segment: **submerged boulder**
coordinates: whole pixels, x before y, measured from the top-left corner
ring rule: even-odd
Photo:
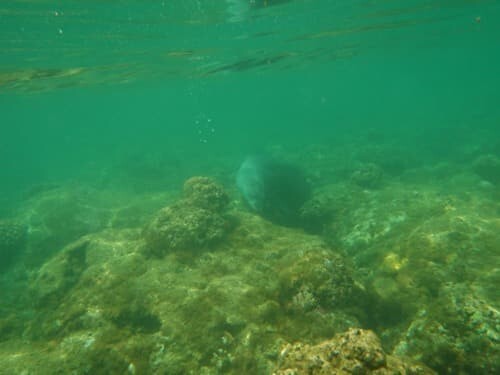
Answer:
[[[224,213],[229,202],[228,195],[221,186],[211,179],[206,177],[194,177],[187,180],[184,186],[184,198],[177,202],[160,210],[146,227],[143,232],[146,242],[145,250],[147,254],[161,256],[171,251],[180,250],[192,250],[196,251],[207,247],[222,239],[230,227],[228,218]]]
[[[188,179],[184,184],[183,191],[184,197],[183,204],[208,210],[214,212],[223,212],[227,207],[229,203],[229,197],[223,187],[210,178],[197,176]]]
[[[346,332],[336,335],[333,339],[325,341],[317,345],[310,345],[301,343],[287,344],[283,347],[280,353],[278,369],[272,375],[348,374],[434,374],[434,372],[423,365],[404,361],[396,357],[385,353],[378,338],[372,331],[352,328]]]
[[[172,250],[193,250],[207,247],[223,237],[225,233],[226,221],[222,216],[209,210],[201,208],[181,204],[171,205],[160,210],[147,227],[144,232],[149,252],[160,256]]]

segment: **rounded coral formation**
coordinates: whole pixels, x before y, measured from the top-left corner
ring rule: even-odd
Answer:
[[[227,206],[229,202],[229,197],[223,187],[212,179],[207,177],[194,176],[196,177],[189,178],[184,184],[183,191],[185,201],[191,205],[201,208],[216,212],[222,212]]]
[[[228,204],[230,198],[221,186],[211,179],[206,177],[194,177],[187,180],[184,185],[184,199],[172,205],[161,209],[143,231],[146,242],[146,253],[161,256],[173,250],[197,250],[205,248],[223,238],[229,226],[224,211]]]
[[[225,232],[226,222],[222,216],[208,210],[201,208],[188,206],[181,204],[176,204],[162,209],[151,222],[148,226],[145,232],[146,239],[149,251],[157,255],[161,255],[172,250],[186,249],[193,250],[205,247],[222,238]]]

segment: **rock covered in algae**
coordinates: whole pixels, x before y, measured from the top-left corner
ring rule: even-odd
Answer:
[[[394,352],[398,354],[417,357],[442,374],[489,374],[500,373],[500,348],[498,344],[500,340],[500,313],[494,306],[477,295],[473,289],[465,285],[455,285],[451,283],[442,289],[440,299],[426,309],[421,309],[415,320],[411,323],[402,339],[396,346]]]
[[[86,252],[89,241],[86,237],[83,238],[67,246],[56,256],[42,266],[38,272],[31,288],[32,290],[33,300],[36,305],[49,305],[57,302],[69,289],[75,285],[86,266]]]
[[[336,335],[333,339],[325,341],[317,345],[311,345],[300,343],[286,344],[280,352],[278,369],[272,374],[277,375],[349,374],[434,374],[434,372],[422,365],[408,362],[385,353],[378,338],[372,331],[352,328],[346,332]]]
[[[204,248],[223,238],[226,226],[226,220],[221,216],[211,211],[200,208],[178,204],[174,204],[159,211],[157,215],[148,226],[145,232],[148,252],[160,256],[172,250],[183,250]]]
[[[302,257],[298,257],[294,254],[283,259],[281,272],[278,274],[283,290],[287,292],[282,296],[287,302],[288,307],[293,311],[309,311],[317,307],[328,309],[338,309],[350,305],[354,302],[366,297],[365,292],[355,281],[351,270],[341,256],[332,252],[325,248],[315,248],[310,250],[305,250]]]
[[[332,236],[338,236],[338,242],[350,255],[355,266],[370,270],[362,280],[368,289],[376,292],[378,306],[370,316],[367,326],[380,328],[378,332],[388,347],[396,347],[396,353],[416,358],[441,373],[457,374],[464,373],[497,373],[500,354],[498,347],[499,328],[498,305],[498,251],[499,237],[498,204],[486,197],[476,197],[445,194],[428,187],[419,186],[419,190],[402,190],[402,186],[392,185],[376,191],[353,195],[361,203],[356,210],[346,211],[339,226],[332,227]]]
[[[194,177],[187,180],[184,185],[184,197],[179,201],[160,210],[144,230],[144,235],[146,242],[145,252],[159,257],[173,250],[198,250],[211,245],[222,239],[229,229],[229,221],[224,212],[229,202],[229,197],[222,187],[210,178],[204,177]]]
[[[206,177],[194,176],[196,177],[189,178],[184,184],[183,190],[184,198],[184,203],[196,207],[205,209],[214,212],[223,212],[227,207],[229,203],[229,196],[222,186],[210,178]]]
[[[20,255],[24,248],[26,243],[26,236],[27,232],[25,226],[13,221],[7,220],[0,220],[0,268],[2,269],[7,267]]]

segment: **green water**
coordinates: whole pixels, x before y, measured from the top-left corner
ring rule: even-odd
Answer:
[[[444,135],[469,138],[470,127],[477,131],[498,126],[499,110],[497,93],[500,56],[496,45],[498,6],[495,2],[390,2],[365,2],[297,1],[260,9],[249,8],[241,22],[232,22],[225,2],[189,1],[183,2],[71,1],[58,5],[43,1],[27,2],[2,3],[2,86],[2,169],[13,190],[26,181],[75,176],[91,162],[98,168],[112,159],[128,152],[143,153],[179,149],[189,154],[225,153],[268,143],[301,144],[339,138],[344,134],[369,128],[385,130],[389,136],[401,135],[401,142],[413,144]],[[40,70],[40,77],[27,78],[22,74],[37,76],[32,70]],[[64,71],[77,70],[66,77]]]
[[[60,342],[76,329],[34,331],[11,322],[17,311],[26,311],[26,326],[62,314],[63,308],[50,301],[33,308],[30,294],[38,270],[64,247],[86,235],[100,237],[103,230],[141,229],[156,211],[179,197],[184,180],[192,176],[211,176],[221,183],[230,195],[236,216],[249,214],[235,187],[234,176],[245,155],[263,151],[301,166],[315,191],[349,203],[335,206],[335,219],[313,233],[345,257],[365,286],[381,298],[403,301],[405,293],[417,293],[416,301],[429,311],[452,293],[431,284],[450,282],[483,291],[476,296],[498,314],[500,296],[492,290],[498,281],[500,169],[500,3],[496,1],[330,1],[326,0],[256,1],[69,0],[61,2],[4,0],[0,5],[0,220],[19,222],[27,228],[26,242],[2,275],[4,305],[0,310],[0,360],[19,370],[6,347],[22,337],[42,346],[51,339]],[[498,321],[476,337],[481,342],[470,357],[434,351],[422,355],[424,344],[402,350],[399,335],[417,321],[418,306],[411,307],[401,320],[359,318],[356,326],[373,329],[383,338],[384,350],[420,359],[439,372],[491,373],[498,369]],[[277,359],[267,352],[285,341],[303,340],[313,344],[327,338],[296,317],[285,321],[291,335],[276,334],[276,341],[262,339],[245,352],[244,331],[220,328],[221,332],[231,331],[233,365],[206,361],[207,353],[172,367],[137,365],[140,373],[166,373],[269,372],[273,366],[241,357]],[[419,246],[405,242],[421,230],[429,239],[441,222],[432,222],[436,201],[451,224],[442,224],[455,240],[419,259]],[[403,234],[360,245],[353,239],[355,226],[371,231],[386,219],[384,212],[399,215],[404,210],[413,224],[397,229]],[[384,176],[383,185],[375,189],[376,199],[367,199],[358,186],[351,186],[354,172],[374,163]],[[394,252],[418,269],[397,277],[385,269]],[[470,273],[461,280],[450,258],[474,253],[464,266]],[[420,272],[438,263],[444,268],[418,278]],[[206,283],[204,267],[191,266],[203,274],[195,283]],[[485,361],[483,368],[465,365],[469,362]],[[392,282],[399,285],[400,293],[390,294]],[[457,224],[460,217],[469,225],[465,230]],[[258,296],[265,294],[266,286],[259,283]],[[401,286],[411,277],[415,287]],[[281,319],[289,319],[287,311],[277,313]],[[370,230],[361,221],[375,221]],[[435,308],[436,317],[449,314]],[[184,334],[191,338],[189,323]],[[413,203],[423,196],[426,203]],[[82,364],[77,373],[87,373]]]

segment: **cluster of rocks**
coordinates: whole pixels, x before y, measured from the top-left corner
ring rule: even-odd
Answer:
[[[323,234],[323,239],[272,223],[248,212],[228,212],[230,197],[220,184],[207,177],[193,177],[185,182],[182,198],[157,212],[150,221],[129,222],[121,231],[98,220],[85,220],[78,205],[54,205],[55,194],[39,199],[38,214],[31,216],[29,249],[57,248],[50,236],[57,237],[64,223],[70,224],[64,241],[78,237],[42,266],[31,281],[29,305],[36,310],[37,317],[31,321],[10,315],[0,318],[0,336],[6,338],[57,339],[60,345],[41,360],[48,369],[59,366],[63,357],[66,369],[88,366],[91,371],[157,373],[233,373],[241,372],[287,374],[431,374],[435,372],[413,361],[420,360],[440,373],[498,373],[500,317],[495,303],[498,269],[494,267],[498,240],[498,205],[468,202],[423,189],[408,191],[407,187],[382,181],[387,171],[377,164],[365,163],[341,184],[322,190],[300,208],[300,224],[308,233]],[[27,229],[13,222],[0,220],[0,269],[24,250]],[[495,159],[487,157],[474,163],[475,173],[493,182],[497,172]],[[11,362],[9,370],[27,366],[14,355],[1,355]],[[347,327],[376,327],[385,348],[373,332]],[[284,340],[301,340],[305,343],[286,344],[279,350]],[[235,229],[233,215],[237,215],[240,225]],[[184,268],[186,258],[181,253],[194,261]],[[80,231],[96,232],[82,237]],[[343,249],[347,257],[334,249]],[[310,344],[333,337],[316,345]],[[224,251],[203,251],[216,248]]]

